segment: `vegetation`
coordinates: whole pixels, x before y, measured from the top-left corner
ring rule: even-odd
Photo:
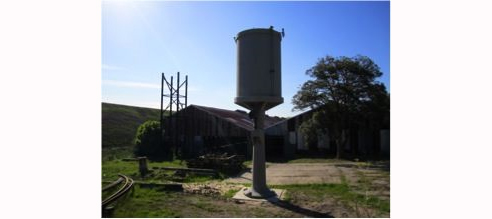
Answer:
[[[204,175],[196,174],[191,172],[183,174],[179,174],[174,170],[169,170],[159,169],[162,167],[171,167],[186,168],[186,162],[184,161],[178,160],[162,162],[148,162],[148,167],[150,172],[142,179],[138,168],[138,161],[133,161],[110,160],[102,162],[102,178],[103,182],[108,182],[116,180],[118,178],[118,174],[123,174],[137,180],[150,183],[165,183],[169,182],[190,183],[205,182],[213,180],[221,180],[225,178],[225,175],[219,174],[215,176],[209,175]]]
[[[328,198],[334,198],[338,200],[347,207],[352,208],[359,208],[357,207],[375,209],[378,215],[389,214],[390,210],[390,204],[388,200],[383,200],[375,196],[369,196],[358,193],[345,182],[340,183],[342,184],[304,184],[282,185],[276,185],[271,187],[276,188],[288,190],[288,200],[294,204],[302,200],[303,197],[308,197],[314,202],[320,202]],[[361,215],[365,213],[359,209],[354,209],[355,211],[359,210]]]
[[[154,109],[121,105],[106,103],[102,103],[102,148],[115,147],[124,147],[131,148],[134,143],[134,137],[138,127],[144,122],[148,120],[159,120],[160,116],[159,109]]]
[[[223,196],[227,198],[231,198],[235,196],[234,195],[240,190],[238,189],[231,189],[226,192],[225,193]]]
[[[247,167],[251,165],[252,165],[252,160],[247,160],[243,162],[243,166]]]
[[[157,189],[141,188],[137,185],[129,196],[118,204],[114,213],[113,217],[298,217],[302,216],[291,211],[270,205],[251,205],[247,204],[238,206],[234,201],[226,200],[231,197],[240,190],[235,189],[231,189],[221,196],[209,196],[178,192],[164,191]],[[325,202],[327,200],[333,200],[336,202],[334,206],[339,206],[353,211],[357,211],[356,215],[360,217],[388,217],[390,210],[390,203],[375,196],[370,196],[359,194],[345,182],[340,184],[275,185],[271,188],[285,189],[288,191],[284,200],[288,205],[301,207],[314,205]]]
[[[382,75],[379,67],[369,58],[365,56],[357,56],[350,58],[344,56],[336,58],[329,56],[320,59],[316,65],[310,69],[306,71],[307,75],[314,78],[304,83],[299,91],[294,96],[292,100],[295,109],[303,110],[309,108],[316,109],[312,116],[301,129],[308,139],[312,139],[313,133],[317,134],[319,130],[329,134],[330,138],[334,139],[337,145],[337,159],[343,156],[343,146],[347,143],[350,132],[360,127],[367,127],[377,130],[383,126],[389,126],[389,95],[386,90],[385,85],[375,80]]]
[[[203,218],[208,217],[212,218],[219,217],[241,217],[245,218],[262,217],[294,217],[291,211],[281,211],[276,208],[257,205],[239,205],[232,201],[229,201],[222,196],[209,196],[185,193],[177,192],[161,191],[154,189],[144,189],[136,186],[133,193],[119,204],[115,209],[113,217],[137,217],[141,218],[150,217],[158,217],[162,218],[167,217]]]
[[[117,160],[114,160],[110,161],[106,161],[102,163],[102,177],[103,181],[112,181],[117,179],[118,178],[118,174],[123,174],[131,177],[132,176],[138,176],[138,164],[135,163],[137,162],[128,162]]]
[[[136,156],[145,156],[152,160],[157,160],[165,158],[172,158],[172,154],[162,145],[161,139],[162,135],[161,131],[160,122],[156,121],[149,120],[139,126],[135,138],[135,148],[134,152]]]
[[[300,132],[303,134],[304,139],[305,143],[310,151],[312,152],[316,152],[318,150],[317,141],[319,135],[322,134],[318,128],[317,130],[317,122],[311,119],[312,120],[307,120],[302,123],[299,127]]]
[[[103,147],[102,150],[102,161],[108,161],[120,159],[125,158],[129,158],[134,156],[133,150],[135,149],[132,147]]]
[[[296,159],[288,161],[288,163],[337,163],[341,161],[335,159],[317,158],[299,158],[301,159]]]
[[[113,217],[296,217],[321,215],[325,213],[327,209],[345,209],[340,212],[347,212],[354,217],[388,217],[390,210],[389,199],[377,192],[379,188],[386,192],[388,188],[382,188],[379,183],[374,183],[375,180],[389,180],[389,172],[380,171],[376,174],[365,175],[363,169],[371,163],[357,162],[352,168],[356,168],[356,178],[350,178],[350,183],[347,176],[340,170],[340,183],[275,185],[268,185],[272,188],[286,189],[283,204],[277,205],[254,205],[244,204],[239,207],[235,201],[229,199],[239,190],[237,186],[225,186],[222,195],[214,195],[210,196],[199,194],[165,191],[161,191],[158,187],[150,188],[141,188],[137,185],[132,193],[118,204],[114,213]],[[153,171],[142,180],[138,172],[138,165],[136,161],[127,162],[117,160],[103,161],[103,181],[114,181],[117,177],[117,173],[122,173],[131,177],[138,181],[161,183],[176,179],[173,171],[159,169],[159,167],[186,167],[186,162],[177,160],[170,162],[149,162],[148,167]],[[188,174],[178,182],[190,182],[206,184],[217,178]],[[292,163],[320,162],[327,163],[340,161],[332,159],[296,159]],[[252,183],[239,183],[243,186],[250,187]],[[335,216],[343,216],[339,211]],[[226,182],[219,182],[225,185],[231,184]]]
[[[144,108],[132,107],[103,103],[103,149],[102,182],[114,181],[119,173],[124,174],[138,181],[161,183],[169,181],[177,181],[185,183],[194,182],[201,182],[205,183],[217,179],[223,179],[224,175],[216,177],[189,174],[181,175],[173,171],[160,169],[160,167],[186,167],[186,162],[179,160],[164,162],[148,162],[148,168],[152,171],[144,178],[140,178],[137,161],[122,161],[118,159],[132,156],[133,143],[137,143],[139,150],[138,156],[144,155],[151,156],[152,152],[142,153],[141,149],[154,151],[156,130],[159,126],[159,122],[146,122],[138,129],[138,125],[148,120],[147,116],[154,116],[153,120],[158,119],[159,113],[157,109],[154,114],[144,112],[153,110]],[[227,199],[232,197],[239,189],[230,189],[218,197],[210,197],[203,195],[175,192],[168,192],[157,189],[144,189],[137,185],[127,198],[120,201],[115,209],[113,217],[222,217],[226,216],[239,217],[299,217],[299,212],[290,211],[278,207],[266,206],[243,205],[239,207],[235,202]],[[361,212],[360,216],[388,216],[390,209],[390,201],[365,191],[375,191],[372,176],[365,176],[361,170],[357,175],[358,179],[355,184],[349,184],[343,175],[341,175],[341,183],[333,184],[283,185],[272,185],[273,188],[287,189],[286,202],[291,203],[293,207],[302,206],[309,206],[314,203],[333,199],[337,201],[336,206],[352,209],[357,212]],[[292,163],[324,163],[341,162],[334,159],[302,158],[283,162]],[[304,126],[308,131],[311,127],[320,127],[321,123],[317,119],[312,119],[310,124]],[[126,121],[113,118],[129,118],[120,115],[130,115],[134,114],[137,119],[131,120],[132,126]],[[120,135],[115,133],[126,133],[125,136],[132,136],[129,142],[119,140]],[[359,168],[363,168],[372,164],[368,163],[358,162],[354,164]],[[129,126],[135,127],[131,133],[127,130]],[[251,161],[245,161],[245,164],[251,164]],[[116,121],[124,122],[117,125]],[[110,113],[106,109],[111,107]],[[368,117],[361,117],[369,121]],[[247,183],[243,186],[252,186]],[[132,139],[136,132],[136,138]],[[389,173],[383,177],[389,177]],[[147,141],[145,136],[150,137]],[[103,197],[108,194],[102,193]],[[320,209],[313,209],[314,212]]]
[[[182,216],[172,208],[167,207],[166,203],[173,199],[178,199],[176,197],[179,193],[166,192],[162,192],[152,189],[145,189],[135,186],[132,196],[127,198],[124,202],[120,203],[113,215],[115,217],[178,217]]]
[[[140,179],[140,174],[138,168],[138,163],[135,161],[107,160],[109,161],[103,161],[102,166],[102,181],[113,181],[117,179],[119,174],[123,174],[135,179]],[[148,168],[150,169],[162,167],[177,167],[186,168],[186,162],[178,160],[167,162],[148,162]],[[152,181],[150,180],[158,180],[160,175],[156,175],[154,177],[150,177],[146,180]]]
[[[209,198],[200,196],[194,196],[183,194],[184,193],[159,191],[154,189],[144,189],[136,186],[133,195],[126,200],[117,207],[113,217],[187,217],[189,216],[200,217],[202,213],[196,213],[199,212],[203,212],[214,211],[221,208],[207,203]]]

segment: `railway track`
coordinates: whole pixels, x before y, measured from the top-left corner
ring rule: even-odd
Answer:
[[[121,177],[119,177],[118,180],[117,180],[106,186],[102,189],[103,192],[108,190],[112,188],[117,185],[123,181],[123,178]]]
[[[119,184],[123,183],[123,184],[116,192],[112,194],[104,200],[102,202],[102,208],[103,210],[115,201],[126,194],[133,187],[134,183],[133,179],[121,174],[118,174],[120,178],[114,182],[107,186],[103,188],[103,192],[114,187],[118,185]]]

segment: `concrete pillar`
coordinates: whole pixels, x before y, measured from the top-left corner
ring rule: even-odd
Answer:
[[[275,195],[276,194],[267,188],[266,181],[265,154],[265,145],[264,124],[265,110],[262,108],[257,110],[253,115],[255,120],[255,129],[252,133],[253,149],[253,161],[252,178],[253,184],[251,188],[245,191],[245,195],[252,198],[267,198]]]

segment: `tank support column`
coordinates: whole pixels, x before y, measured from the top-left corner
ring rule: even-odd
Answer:
[[[256,110],[253,110],[251,113],[254,119],[255,125],[255,130],[251,133],[253,144],[253,161],[252,178],[253,184],[251,188],[244,192],[246,196],[254,198],[267,198],[275,195],[276,194],[267,188],[266,181],[265,154],[265,145],[264,128],[264,124],[265,112],[264,107],[260,107]]]

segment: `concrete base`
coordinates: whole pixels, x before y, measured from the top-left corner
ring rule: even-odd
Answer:
[[[264,189],[264,191],[260,192],[252,188],[248,188],[244,193],[247,197],[254,198],[264,198],[264,199],[272,197],[276,195],[276,193],[268,188]]]
[[[276,202],[280,200],[282,200],[283,197],[282,197],[285,192],[285,190],[281,189],[271,189],[271,191],[275,194],[267,198],[260,198],[262,197],[254,198],[248,197],[248,196],[244,194],[247,193],[250,188],[248,188],[244,187],[233,196],[233,199],[240,200],[254,201],[263,202],[267,201],[272,202]]]

